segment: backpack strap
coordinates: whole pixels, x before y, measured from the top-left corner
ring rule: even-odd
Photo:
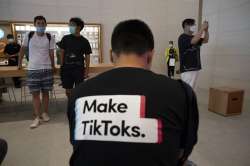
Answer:
[[[47,38],[49,41],[50,43],[51,39],[51,34],[50,33],[46,33]]]
[[[34,31],[30,31],[32,32],[29,32],[28,37],[28,47],[30,42],[30,41],[33,36],[35,32]],[[49,40],[49,44],[51,40],[51,34],[50,33],[46,33],[47,39]]]
[[[28,37],[28,48],[29,46],[30,41],[33,36],[35,32],[34,31],[30,31],[32,32],[29,32]]]

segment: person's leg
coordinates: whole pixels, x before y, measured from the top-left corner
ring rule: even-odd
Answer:
[[[5,141],[6,140],[0,139],[0,166],[3,161],[7,153],[8,147],[7,142]]]
[[[174,78],[175,67],[173,65],[171,68],[171,76]]]
[[[197,82],[199,74],[199,71],[194,71],[193,74],[193,88],[196,89]]]
[[[49,69],[47,70],[43,70],[41,74],[41,83],[42,95],[42,99],[43,107],[44,109],[41,117],[44,122],[48,122],[50,119],[48,114],[49,102],[49,92],[52,91],[53,87],[53,71]]]
[[[40,96],[41,86],[41,82],[40,77],[41,79],[40,71],[38,70],[30,70],[28,71],[27,80],[27,84],[29,88],[30,92],[32,95],[32,99],[34,112],[35,118],[30,126],[30,128],[35,128],[39,126],[40,122],[40,115],[41,103]]]
[[[49,91],[43,91],[42,94],[42,100],[44,111],[44,112],[48,114],[49,99]]]
[[[72,90],[74,85],[77,86],[84,81],[84,69],[79,67],[79,68],[74,69],[72,73],[71,74],[71,80],[68,80],[68,88],[66,90],[66,94],[68,98],[71,96]]]
[[[81,67],[77,68],[74,72],[73,76],[74,78],[75,86],[77,86],[81,83],[84,82],[85,74],[84,76],[85,73],[84,68],[79,68]]]
[[[181,79],[188,84],[194,89],[195,87],[198,76],[198,71],[189,71],[191,72],[186,72],[181,74]]]
[[[60,74],[61,76],[62,86],[65,90],[65,93],[68,99],[70,97],[72,89],[74,84],[74,80],[72,76],[72,75],[74,72],[75,71],[71,70],[65,68],[61,68],[61,72]]]
[[[168,70],[168,77],[171,78],[171,72],[170,68],[171,68],[168,64],[167,68]]]
[[[36,128],[39,126],[40,122],[40,113],[41,105],[40,96],[40,92],[32,92],[33,104],[34,111],[35,117],[31,125],[30,126],[31,129]]]
[[[49,104],[49,91],[43,91],[42,94],[42,100],[44,111],[41,116],[43,121],[44,122],[48,122],[50,119],[48,112]]]
[[[40,96],[40,92],[32,92],[33,103],[34,113],[37,119],[38,117],[39,119],[41,106]]]

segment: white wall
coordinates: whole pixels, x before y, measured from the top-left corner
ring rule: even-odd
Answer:
[[[250,0],[204,0],[203,9],[203,19],[207,19],[210,23],[210,33],[211,37],[210,41],[208,45],[203,47],[202,52],[202,57],[203,69],[201,73],[199,79],[198,88],[200,102],[207,104],[208,98],[208,91],[209,87],[227,86],[244,89],[245,91],[245,109],[250,109],[250,37]]]
[[[181,21],[186,17],[191,17],[198,18],[198,0],[121,0],[67,0],[4,0],[0,0],[0,20],[8,20],[31,21],[35,15],[42,14],[50,21],[67,22],[71,16],[79,16],[85,20],[85,22],[94,23],[101,23],[103,26],[103,40],[104,62],[109,63],[109,58],[110,40],[112,31],[115,25],[122,20],[132,18],[140,18],[150,25],[155,36],[156,56],[153,65],[153,69],[158,72],[164,73],[166,70],[163,57],[165,48],[168,44],[168,40],[177,40],[178,35],[182,32],[181,25]]]

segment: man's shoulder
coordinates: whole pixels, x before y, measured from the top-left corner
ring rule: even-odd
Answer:
[[[81,40],[85,42],[89,42],[87,38],[81,35]]]
[[[189,37],[187,34],[183,33],[179,36],[179,39],[181,39]]]
[[[65,40],[72,38],[72,35],[70,34],[66,34],[68,35],[64,35],[62,39],[65,39],[63,40],[67,39]]]

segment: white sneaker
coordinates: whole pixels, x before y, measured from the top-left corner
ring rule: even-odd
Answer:
[[[30,126],[31,129],[37,128],[38,127],[40,123],[40,119],[38,118],[39,117],[35,118]]]
[[[42,116],[42,120],[45,122],[47,122],[51,119],[50,118],[47,113],[43,112],[45,113],[42,113],[41,118]]]

